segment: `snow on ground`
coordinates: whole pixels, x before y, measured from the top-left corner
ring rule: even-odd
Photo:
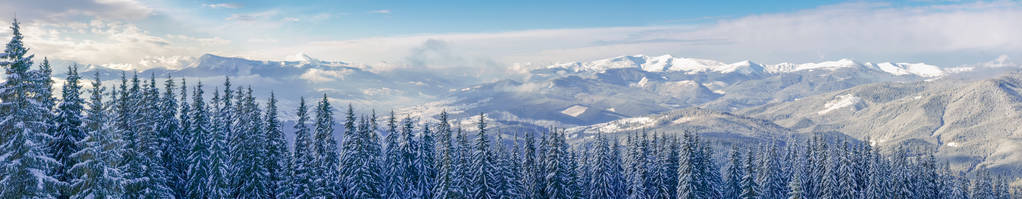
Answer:
[[[922,63],[899,63],[899,65],[903,65],[909,73],[911,73],[921,77],[934,77],[943,76],[944,73],[939,67]]]
[[[687,122],[692,121],[698,118],[694,117],[682,117],[677,119],[673,121],[672,120],[672,124],[681,124]]]
[[[824,109],[818,112],[819,115],[823,115],[836,110],[846,107],[851,106],[861,101],[861,99],[851,94],[841,95],[836,97],[835,99],[828,102],[824,105]]]
[[[642,88],[646,87],[647,84],[649,80],[645,77],[644,76],[641,80],[636,83],[633,84],[633,87],[638,87]]]
[[[573,117],[577,117],[583,113],[589,108],[584,106],[578,105],[574,105],[570,107],[561,111],[562,114],[568,115]]]
[[[633,118],[627,118],[604,123],[597,124],[586,126],[575,127],[567,129],[568,132],[577,132],[590,131],[594,130],[600,132],[620,132],[640,130],[640,129],[653,127],[656,123],[656,119],[649,117],[635,117]]]

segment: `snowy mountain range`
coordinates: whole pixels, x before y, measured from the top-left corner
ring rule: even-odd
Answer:
[[[881,71],[897,76],[908,75],[923,77],[938,77],[953,73],[971,70],[967,68],[952,68],[945,71],[939,67],[923,63],[893,63],[889,62],[877,63],[862,63],[847,59],[814,63],[795,64],[791,63],[782,63],[770,65],[756,63],[748,60],[732,63],[728,63],[712,60],[694,58],[674,57],[670,55],[665,55],[652,57],[643,55],[633,55],[597,60],[589,62],[577,62],[557,64],[546,67],[549,68],[561,68],[577,71],[589,71],[602,72],[613,69],[637,68],[643,71],[656,73],[665,72],[682,72],[687,74],[710,73],[719,73],[723,74],[734,73],[749,75],[756,74],[768,74],[789,73],[810,70],[837,70],[847,68],[860,68]]]
[[[264,97],[272,90],[281,100],[280,107],[295,107],[299,96],[321,97],[324,93],[339,104],[353,104],[358,109],[396,109],[398,114],[417,118],[421,122],[432,121],[442,111],[448,111],[459,125],[470,129],[478,113],[486,113],[494,128],[518,131],[541,131],[550,127],[563,127],[574,140],[585,140],[598,133],[616,134],[649,131],[672,133],[684,131],[696,132],[722,143],[734,143],[820,133],[868,141],[887,146],[903,145],[927,148],[952,161],[953,167],[966,170],[982,167],[1014,172],[1022,167],[1022,153],[1008,141],[1022,139],[1022,129],[1011,127],[1022,113],[1022,98],[1018,94],[1018,75],[1000,76],[1019,69],[1006,60],[999,60],[999,65],[980,65],[949,68],[920,63],[859,62],[848,59],[811,63],[762,64],[751,61],[728,63],[712,60],[669,56],[623,56],[584,62],[561,63],[532,69],[524,77],[489,81],[469,76],[453,76],[410,70],[376,71],[369,65],[319,60],[305,55],[294,61],[263,61],[206,54],[177,69],[157,68],[139,72],[143,77],[188,77],[190,86],[199,80],[209,88],[221,85],[225,76],[229,76],[235,85],[258,85],[257,96]],[[100,72],[105,80],[117,80],[124,71],[91,65],[84,73]],[[281,108],[284,118],[292,117],[292,108]]]

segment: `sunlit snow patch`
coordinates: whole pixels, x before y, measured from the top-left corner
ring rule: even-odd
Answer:
[[[824,105],[824,109],[818,112],[819,115],[823,115],[835,110],[854,105],[855,104],[861,101],[861,99],[851,94],[842,95],[835,97],[837,98],[828,102]]]
[[[578,105],[574,105],[560,112],[563,114],[568,115],[573,117],[577,117],[583,113],[589,108],[584,106]]]

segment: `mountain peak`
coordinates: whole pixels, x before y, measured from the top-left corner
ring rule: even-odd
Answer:
[[[314,58],[307,54],[303,52],[299,52],[298,54],[291,56],[288,57],[288,60],[293,61],[297,61],[303,64],[319,65],[322,62],[318,59]]]

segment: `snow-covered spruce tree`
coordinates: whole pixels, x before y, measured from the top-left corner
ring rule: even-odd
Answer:
[[[148,142],[151,137],[148,137],[154,126],[152,121],[149,121],[148,114],[155,107],[150,105],[148,100],[150,97],[145,85],[140,81],[137,72],[133,74],[130,87],[125,77],[122,73],[122,82],[119,103],[118,114],[119,116],[118,121],[125,143],[124,160],[121,166],[125,179],[124,183],[125,197],[132,198],[137,198],[152,194],[159,194],[161,186],[158,180],[150,177],[156,173],[152,173],[149,167],[152,162]]]
[[[307,108],[304,97],[301,97],[296,113],[298,118],[293,128],[296,129],[295,135],[296,135],[294,144],[295,148],[292,155],[292,160],[289,167],[291,168],[290,175],[291,176],[290,183],[291,187],[289,191],[288,198],[311,198],[310,194],[315,185],[313,182],[313,166],[314,156],[312,148],[312,144],[311,131],[307,124],[309,118]]]
[[[716,163],[712,156],[713,152],[710,146],[706,145],[701,145],[701,151],[702,161],[701,165],[704,169],[702,170],[704,178],[703,189],[702,195],[708,198],[722,198],[720,188],[724,182],[721,177],[720,168]]]
[[[226,162],[228,168],[227,173],[229,185],[228,186],[229,196],[237,198],[241,198],[242,192],[252,192],[258,190],[247,190],[254,188],[251,178],[257,176],[245,176],[253,174],[248,166],[248,162],[252,159],[251,154],[248,154],[248,147],[252,133],[248,131],[252,121],[246,116],[248,115],[245,109],[245,94],[241,86],[237,86],[233,91],[229,91],[231,87],[225,87],[225,101],[231,104],[230,107],[224,107],[229,109],[225,125],[229,128],[226,133],[227,151],[228,158]],[[233,94],[230,98],[226,96],[228,93]]]
[[[915,192],[912,186],[913,180],[910,172],[912,168],[909,161],[908,151],[904,147],[898,146],[890,158],[890,178],[887,179],[891,180],[888,194],[894,198],[914,198]]]
[[[229,88],[229,79],[225,83],[224,95],[221,95],[218,88],[214,88],[213,98],[211,100],[213,105],[210,109],[214,111],[210,121],[211,130],[205,140],[206,144],[209,148],[209,154],[205,161],[208,161],[209,166],[207,171],[209,175],[206,188],[211,198],[221,198],[230,197],[231,193],[231,179],[230,152],[228,144],[228,137],[231,131],[230,119],[233,114],[231,114],[231,91]]]
[[[617,148],[610,145],[608,139],[601,134],[597,134],[595,152],[594,157],[596,158],[590,162],[594,165],[591,168],[592,176],[590,179],[589,186],[586,190],[590,198],[625,198],[627,190],[625,179],[622,174],[624,173],[617,155]]]
[[[494,153],[494,164],[497,169],[496,176],[499,182],[498,195],[502,198],[521,198],[522,194],[520,180],[520,171],[514,161],[520,161],[518,149],[516,140],[513,148],[509,149],[505,147],[503,137],[503,132],[497,131],[497,139],[494,145],[492,145],[492,150]]]
[[[994,190],[994,186],[992,183],[992,179],[988,170],[983,170],[978,172],[974,178],[969,191],[970,198],[995,198]]]
[[[44,59],[37,70],[29,71],[32,81],[31,81],[37,91],[38,95],[33,96],[43,106],[50,112],[46,115],[48,122],[46,126],[51,136],[57,125],[54,119],[55,115],[54,110],[56,107],[56,99],[53,95],[53,86],[54,82],[52,78],[52,67],[47,58],[44,57]]]
[[[168,185],[167,171],[163,164],[161,159],[163,152],[159,132],[162,120],[161,121],[162,114],[160,110],[160,96],[154,74],[151,74],[149,82],[142,89],[142,98],[138,102],[141,108],[136,110],[135,116],[142,119],[144,126],[139,129],[137,137],[136,146],[140,156],[138,162],[142,165],[143,176],[145,184],[142,194],[146,196],[153,196],[167,198],[173,197],[173,192]]]
[[[806,191],[808,198],[818,198],[824,195],[823,185],[829,163],[828,162],[828,157],[829,151],[825,141],[823,141],[819,134],[815,134],[812,141],[806,146],[808,151],[807,156],[807,172],[810,177],[805,179],[806,182],[803,187]]]
[[[404,167],[401,171],[402,190],[404,190],[404,197],[409,197],[416,198],[421,197],[422,193],[416,191],[414,185],[420,178],[422,174],[419,171],[414,161],[419,158],[417,155],[419,145],[415,138],[415,133],[413,128],[414,122],[408,117],[402,120],[402,126],[398,146],[400,166]]]
[[[53,95],[53,86],[54,82],[52,78],[52,67],[45,56],[43,62],[39,65],[37,70],[29,71],[30,82],[36,94],[32,97],[46,109],[47,113],[43,115],[45,135],[43,142],[45,144],[47,152],[60,164],[54,165],[56,168],[48,170],[50,176],[57,178],[60,183],[54,185],[58,192],[58,198],[68,198],[67,194],[68,182],[66,178],[66,174],[67,170],[71,165],[64,164],[61,159],[57,159],[56,152],[53,151],[52,145],[56,138],[58,121],[56,109],[56,99]],[[62,155],[65,161],[67,156]]]
[[[701,158],[698,146],[697,147],[690,133],[686,132],[683,136],[683,140],[681,148],[677,180],[678,181],[676,189],[677,197],[685,199],[694,198],[701,198],[702,196],[700,189],[703,189],[701,181],[703,176],[700,173],[700,169]]]
[[[851,157],[855,154],[850,150],[848,142],[845,140],[840,149],[836,166],[838,178],[838,187],[837,192],[838,198],[854,198],[859,197],[859,191],[857,187],[857,181],[854,168],[855,166],[854,159],[857,157]]]
[[[28,55],[28,50],[22,42],[23,37],[20,31],[20,26],[16,19],[12,23],[12,38],[0,56],[0,67],[4,68],[7,79],[0,88],[0,154],[0,161],[3,171],[0,175],[0,184],[4,185],[0,192],[0,198],[43,198],[56,197],[58,186],[62,183],[48,173],[49,169],[57,166],[58,162],[47,153],[46,143],[52,137],[47,134],[50,113],[49,108],[36,98],[30,96],[48,95],[45,89],[40,89],[38,79],[33,77],[29,69],[32,64],[32,55]]]
[[[373,146],[378,141],[370,139],[372,131],[370,122],[364,117],[359,121],[356,131],[350,139],[346,139],[345,146],[347,154],[345,154],[342,167],[343,184],[347,186],[345,190],[344,198],[381,198],[381,193],[382,181],[380,164],[378,160],[380,153],[378,146]],[[353,112],[349,104],[349,114],[353,115]]]
[[[187,194],[187,198],[212,198],[214,195],[211,190],[214,186],[210,180],[213,178],[211,171],[213,166],[209,160],[211,153],[211,148],[209,139],[213,137],[213,131],[209,113],[203,97],[202,83],[200,81],[193,90],[191,106],[193,107],[189,112],[181,114],[188,114],[188,123],[189,147],[187,160],[188,166],[185,188]]]
[[[101,85],[98,72],[92,84],[91,94],[88,108],[83,123],[86,137],[77,144],[83,148],[70,156],[78,162],[69,169],[73,178],[70,182],[70,198],[93,198],[108,199],[121,198],[123,194],[121,184],[122,178],[121,173],[117,166],[121,156],[121,145],[120,136],[114,129],[114,125],[109,118],[106,112],[107,107],[102,100],[105,89]]]
[[[316,176],[316,187],[313,189],[314,197],[326,197],[329,198],[342,196],[339,179],[338,168],[340,159],[338,153],[338,149],[336,140],[333,136],[333,127],[334,123],[332,106],[329,103],[327,96],[324,94],[323,98],[318,104],[316,108],[316,115],[314,139],[314,147],[316,156],[315,163],[317,172],[320,176]],[[366,132],[367,135],[372,132]]]
[[[237,137],[241,137],[244,139],[236,150],[240,152],[240,161],[235,161],[236,174],[237,178],[243,178],[235,189],[237,198],[266,198],[271,197],[273,193],[270,173],[266,167],[269,160],[266,156],[268,154],[266,150],[266,139],[263,128],[262,112],[252,95],[252,88],[244,90],[239,89],[237,92],[237,106],[236,127]]]
[[[342,193],[347,197],[348,191],[355,185],[348,184],[351,180],[349,179],[352,173],[353,175],[357,169],[358,163],[352,162],[362,157],[356,156],[356,152],[360,143],[358,133],[359,130],[357,126],[357,122],[352,105],[348,104],[348,109],[345,114],[344,132],[342,134],[341,150],[340,154],[341,158],[340,173]],[[384,187],[382,187],[384,182],[381,182],[381,193]],[[381,179],[385,180],[382,175]]]
[[[496,177],[494,171],[496,170],[493,157],[488,139],[486,133],[486,124],[484,114],[479,114],[478,133],[476,137],[474,150],[471,156],[471,168],[470,190],[469,198],[489,199],[498,197],[499,189],[498,185],[499,181]]]
[[[457,176],[455,150],[452,135],[452,131],[446,111],[442,111],[437,126],[437,143],[438,141],[437,149],[440,158],[438,162],[437,181],[433,189],[433,198],[456,198],[460,196],[460,193],[455,190],[455,179]]]
[[[49,151],[54,159],[61,164],[51,169],[53,176],[59,181],[64,182],[60,188],[60,192],[58,198],[68,198],[71,194],[71,190],[69,186],[73,177],[70,168],[79,162],[70,156],[83,148],[79,143],[86,135],[83,125],[82,117],[83,101],[80,96],[80,88],[79,81],[80,77],[77,71],[77,66],[72,65],[68,69],[67,80],[62,89],[62,99],[57,109],[57,114],[55,118],[56,123],[56,127],[52,134],[53,138],[49,144]]]
[[[425,123],[422,128],[422,132],[419,137],[419,146],[417,147],[416,156],[417,157],[414,161],[414,165],[420,174],[419,178],[412,185],[411,191],[420,194],[415,197],[424,198],[433,198],[432,189],[436,184],[438,168],[436,154],[436,141],[428,123]],[[519,178],[511,178],[516,180]]]
[[[390,118],[387,121],[387,134],[384,138],[383,160],[381,163],[385,165],[384,172],[382,176],[384,179],[382,190],[385,197],[390,198],[402,198],[405,193],[405,185],[404,172],[406,167],[402,165],[402,155],[399,148],[398,137],[400,136],[396,117],[392,110]]]
[[[189,157],[191,149],[192,133],[190,114],[192,114],[191,106],[188,101],[188,88],[186,80],[183,77],[181,80],[179,101],[180,105],[177,117],[179,123],[178,127],[179,131],[177,134],[180,139],[180,150],[177,155],[176,153],[179,172],[179,178],[177,182],[177,190],[175,190],[176,198],[185,198],[189,196],[188,182],[189,176],[189,167],[191,164]]]
[[[802,188],[801,176],[799,175],[793,175],[788,185],[788,199],[801,199],[805,198],[804,196],[804,192]]]
[[[746,159],[743,163],[743,166],[745,173],[741,180],[742,191],[739,197],[745,199],[751,199],[758,198],[760,195],[759,189],[758,191],[759,186],[756,182],[756,177],[757,173],[755,172],[756,166],[754,163],[754,156],[751,149],[748,150],[750,151],[746,153]]]
[[[160,99],[159,108],[160,114],[158,115],[159,119],[157,126],[158,143],[162,152],[160,161],[167,172],[165,176],[168,186],[176,198],[181,198],[186,196],[185,181],[187,174],[187,144],[188,142],[186,134],[187,130],[182,128],[182,122],[178,117],[180,108],[178,99],[173,89],[178,89],[174,81],[170,76],[164,82],[164,92]],[[187,117],[187,112],[180,112],[180,115]],[[183,98],[185,91],[182,91]]]
[[[291,176],[289,164],[292,160],[289,154],[288,144],[282,129],[281,122],[278,115],[277,101],[274,93],[271,92],[269,100],[267,102],[265,115],[263,119],[265,126],[264,130],[267,144],[265,146],[266,156],[265,167],[269,176],[269,195],[265,198],[270,198],[281,199],[289,197],[288,193],[291,185],[289,176]]]
[[[471,193],[471,167],[472,169],[471,160],[471,146],[469,143],[467,136],[459,126],[456,133],[457,135],[457,145],[455,149],[455,159],[456,163],[454,167],[455,171],[453,183],[454,185],[453,189],[462,197],[469,197]]]
[[[726,174],[725,183],[722,192],[724,198],[737,198],[741,195],[742,189],[741,184],[741,180],[745,173],[742,163],[741,153],[737,147],[734,147],[731,152],[728,166],[726,169]]]
[[[556,198],[570,198],[574,197],[573,183],[574,181],[574,171],[571,167],[571,158],[569,150],[563,136],[558,130],[554,129],[548,141],[549,143],[544,162],[545,162],[546,184],[544,191],[545,197]]]
[[[766,198],[787,198],[787,194],[788,190],[787,186],[788,182],[783,180],[782,165],[780,165],[780,160],[781,154],[778,154],[776,149],[777,143],[771,143],[767,145],[767,150],[763,151],[762,160],[757,172],[758,182],[761,197]]]
[[[680,165],[680,156],[681,151],[679,141],[676,136],[672,136],[668,137],[661,134],[661,153],[657,154],[661,164],[658,174],[659,181],[664,183],[662,192],[667,196],[677,196],[678,176],[679,176],[678,172]]]
[[[528,198],[534,198],[538,197],[542,191],[543,184],[542,181],[543,176],[539,168],[541,168],[540,163],[539,153],[536,145],[536,140],[532,133],[526,133],[524,140],[523,149],[522,160],[519,166],[521,169],[521,183],[523,187],[523,191],[522,196]]]
[[[632,133],[627,139],[628,145],[628,160],[627,164],[628,166],[626,170],[627,174],[629,195],[628,196],[629,199],[642,199],[649,198],[646,191],[646,182],[645,178],[646,172],[646,162],[644,144],[645,140],[637,135]]]
[[[934,198],[939,197],[941,180],[939,176],[937,165],[937,161],[933,154],[931,153],[917,159],[917,168],[913,170],[913,175],[916,180],[915,190],[918,194],[919,197],[926,198]]]

